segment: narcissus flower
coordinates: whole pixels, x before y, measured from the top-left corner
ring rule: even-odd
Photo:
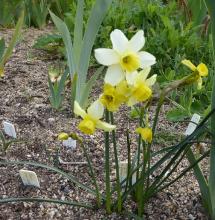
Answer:
[[[129,105],[127,106],[132,106],[139,102],[143,102],[149,99],[152,95],[152,88],[151,90],[152,84],[153,86],[156,81],[157,74],[156,76],[156,74],[147,79],[148,75],[150,71],[150,67],[149,67],[139,72],[135,72],[129,77],[128,77],[127,81],[131,89],[131,95],[127,103]]]
[[[92,134],[94,133],[96,128],[98,128],[108,132],[114,130],[116,127],[113,125],[107,123],[100,120],[103,116],[104,110],[102,103],[98,100],[91,104],[87,110],[87,112],[81,108],[78,102],[76,100],[74,103],[74,113],[77,115],[81,116],[83,119],[79,124],[78,126],[81,131],[86,134]]]
[[[117,111],[121,104],[127,101],[129,93],[129,88],[126,81],[122,81],[116,86],[115,87],[109,84],[105,84],[104,86],[103,93],[100,98],[101,103],[110,111],[112,112]]]
[[[189,60],[184,59],[186,60],[182,60],[182,64],[186,65],[189,68],[197,75],[197,85],[198,89],[201,89],[202,87],[202,77],[206,77],[208,74],[208,70],[207,66],[203,63],[201,63],[197,66],[196,66]]]
[[[140,127],[136,129],[136,132],[141,135],[141,138],[145,141],[149,143],[153,142],[152,141],[152,129],[148,127],[143,128],[141,127]]]
[[[149,53],[144,51],[140,51],[143,47],[145,43],[144,32],[141,30],[136,33],[129,41],[121,30],[115,29],[110,36],[112,43],[113,49],[100,48],[95,50],[95,57],[99,63],[103,65],[108,66],[107,72],[105,76],[105,83],[111,84],[113,86],[117,85],[120,82],[125,79],[125,77],[140,68],[148,67],[156,63],[156,59],[153,55]]]

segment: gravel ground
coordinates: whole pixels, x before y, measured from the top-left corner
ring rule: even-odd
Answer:
[[[47,80],[48,68],[59,61],[51,59],[46,59],[42,52],[32,49],[32,45],[37,37],[42,34],[51,32],[52,27],[48,27],[44,30],[30,29],[23,31],[23,39],[16,47],[13,55],[7,64],[5,70],[5,77],[0,80],[0,123],[6,120],[12,122],[15,126],[19,137],[27,142],[15,144],[7,151],[6,159],[13,160],[27,160],[40,162],[51,165],[55,163],[56,150],[60,147],[60,154],[63,160],[69,162],[82,162],[86,160],[79,146],[73,151],[62,146],[56,137],[59,132],[75,132],[84,138],[87,147],[98,177],[99,186],[104,190],[104,176],[103,172],[104,160],[104,148],[102,139],[103,133],[98,131],[94,135],[87,137],[80,134],[76,127],[79,119],[71,117],[71,113],[68,99],[66,99],[63,111],[57,112],[51,108],[48,98],[49,94]],[[43,169],[25,165],[24,167],[34,171],[38,174],[41,185],[40,189],[32,187],[26,187],[22,185],[18,172],[24,166],[20,165],[14,165],[10,166],[0,166],[0,198],[15,197],[36,197],[53,198],[85,202],[94,204],[95,200],[92,196],[61,176],[50,171]],[[185,176],[166,190],[152,198],[145,211],[145,215],[146,219],[188,219],[192,220],[197,219],[208,219],[202,205],[198,185],[191,171]],[[103,219],[128,219],[128,217],[114,213],[108,216],[104,209],[96,210],[90,210],[65,205],[61,205],[42,203],[31,203],[24,202],[0,205],[0,219]],[[131,137],[133,137],[136,121],[128,118],[128,109],[123,107],[120,112],[116,114],[117,133],[119,144],[120,159],[125,160],[127,152],[125,146],[125,133],[128,123],[131,129]],[[165,113],[170,107],[166,106],[162,109],[158,131],[160,135],[153,149],[161,149],[167,140],[160,138],[166,135],[175,134],[173,142],[183,133],[187,124],[169,123],[165,118]],[[85,165],[79,165],[61,164],[60,168],[69,173],[75,176],[82,182],[86,184],[90,187],[92,185]],[[94,100],[101,90],[101,81],[97,81],[92,94]],[[10,39],[12,32],[11,30],[1,30],[0,35]],[[129,210],[135,209],[135,204],[128,202],[125,207]],[[188,164],[185,159],[177,170],[177,173]],[[207,171],[207,161],[205,161],[200,165]],[[132,152],[134,152],[136,147],[136,143],[132,141]],[[114,171],[112,171],[112,181],[114,181]],[[152,114],[154,114],[154,108],[152,108]]]

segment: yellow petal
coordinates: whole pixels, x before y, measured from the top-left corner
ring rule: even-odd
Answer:
[[[196,66],[189,60],[185,60],[187,59],[183,60],[182,59],[182,64],[184,64],[185,65],[193,71],[196,71]]]
[[[200,76],[207,76],[208,74],[208,70],[207,66],[203,63],[200,63],[197,67],[197,69],[199,73]]]
[[[116,129],[116,126],[114,125],[108,124],[110,123],[103,122],[100,120],[99,119],[96,123],[96,127],[103,130],[107,132],[109,132]]]
[[[87,118],[83,120],[79,123],[78,128],[84,133],[90,135],[94,133],[95,131],[95,122],[87,117]]]
[[[147,142],[150,143],[152,142],[152,132],[151,128],[147,127],[145,128],[140,127],[136,129],[136,132],[141,135],[142,139]]]
[[[85,111],[82,109],[77,101],[75,101],[74,104],[74,113],[77,115],[81,116],[83,118],[87,115]]]
[[[200,90],[201,90],[202,86],[202,78],[200,76],[199,79],[197,81],[197,89]]]

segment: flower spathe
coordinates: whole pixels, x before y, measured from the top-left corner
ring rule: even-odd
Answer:
[[[189,60],[185,60],[187,59],[183,60],[182,59],[182,64],[183,64],[189,68],[196,74],[197,74],[197,88],[200,89],[202,88],[202,77],[204,77],[208,76],[208,70],[207,66],[203,63],[201,63],[197,66],[196,66]]]
[[[155,74],[149,78],[147,78],[149,74],[151,68],[149,67],[139,72],[135,72],[130,76],[127,79],[127,81],[131,89],[131,94],[127,102],[128,106],[132,106],[139,102],[144,102],[148,100],[152,95],[152,91],[151,87],[153,86],[156,81],[157,75]]]
[[[83,110],[77,101],[74,102],[74,113],[79,116],[81,116],[83,120],[79,123],[78,127],[83,133],[88,134],[92,134],[94,133],[96,128],[101,129],[108,132],[113,130],[116,128],[115,126],[108,123],[104,122],[100,120],[103,116],[104,111],[104,107],[103,106],[99,100],[97,100],[91,104],[85,112],[84,108]]]
[[[98,62],[103,65],[108,66],[104,81],[108,84],[114,86],[124,80],[129,75],[141,68],[149,67],[156,63],[156,59],[153,55],[149,53],[144,51],[140,51],[143,47],[145,43],[144,32],[141,30],[136,33],[129,41],[121,30],[116,29],[111,32],[110,36],[112,43],[113,49],[100,48],[95,50],[95,57]]]
[[[149,143],[153,142],[152,141],[152,135],[153,137],[152,133],[152,129],[148,127],[143,128],[141,127],[140,127],[136,129],[136,132],[141,135],[141,138],[145,141]]]

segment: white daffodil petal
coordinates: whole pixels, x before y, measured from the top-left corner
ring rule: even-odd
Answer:
[[[120,65],[113,65],[109,67],[108,68],[104,79],[105,83],[111,84],[113,86],[117,85],[120,82],[125,78],[125,74],[122,69]]]
[[[138,72],[136,71],[131,73],[126,73],[126,80],[129,85],[133,85],[135,82],[136,76],[137,78]]]
[[[127,103],[128,106],[130,107],[138,103],[138,102],[134,97],[130,97]]]
[[[108,66],[119,63],[119,56],[115,51],[111,49],[99,48],[100,49],[95,49],[95,57],[98,62],[99,63],[103,65]]]
[[[140,70],[139,74],[136,79],[138,81],[145,81],[147,78],[150,72],[151,68],[152,67],[148,67],[144,68],[141,72]]]
[[[156,58],[151,54],[147,52],[143,51],[138,53],[140,60],[141,64],[141,68],[143,68],[151,66],[156,63]]]
[[[99,119],[103,117],[104,109],[103,105],[102,104],[99,100],[99,99],[97,100],[91,104],[89,108],[87,109],[87,113],[92,117],[95,119]]]
[[[146,80],[146,83],[149,87],[155,84],[157,78],[157,74],[154,74],[154,75],[150,77],[150,78]]]
[[[127,49],[128,45],[128,40],[122,31],[121,31],[117,29],[113,30],[115,31],[112,31],[110,35],[113,47],[113,49],[120,53],[125,51]]]
[[[98,120],[96,124],[96,127],[105,131],[108,132],[113,130],[117,128],[116,127],[115,125],[108,124],[110,123],[103,122],[99,120]]]
[[[74,113],[77,115],[81,116],[83,119],[86,115],[86,113],[81,107],[77,101],[75,101],[74,104]]]
[[[139,31],[133,36],[129,42],[129,47],[132,51],[137,52],[142,49],[145,43],[144,32],[141,30]]]

